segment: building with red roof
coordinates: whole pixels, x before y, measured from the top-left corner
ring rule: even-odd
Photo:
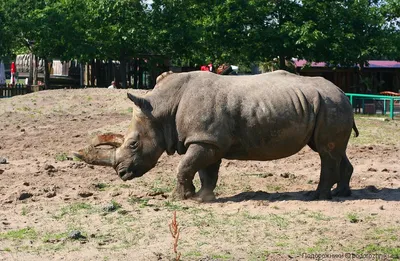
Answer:
[[[362,93],[378,93],[384,91],[400,92],[400,62],[385,60],[372,60],[368,61],[368,65],[361,69],[357,64],[352,67],[330,66],[324,62],[313,62],[309,65],[306,60],[294,60],[297,74],[298,73],[305,76],[321,76],[331,81],[338,86],[345,92]]]

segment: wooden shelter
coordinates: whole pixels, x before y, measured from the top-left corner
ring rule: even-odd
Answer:
[[[384,91],[400,92],[400,62],[395,61],[375,60],[368,61],[369,65],[362,68],[358,66],[350,67],[329,67],[325,62],[307,64],[307,61],[303,60],[295,60],[296,72],[301,75],[308,76],[321,76],[329,80],[341,88],[344,92],[361,93],[378,93]]]

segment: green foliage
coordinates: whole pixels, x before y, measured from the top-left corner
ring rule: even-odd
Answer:
[[[91,1],[65,0],[60,1],[52,0],[0,0],[0,56],[15,54],[31,50],[41,58],[68,60],[75,59],[84,62],[94,59],[122,61],[145,54],[160,54],[171,58],[173,65],[185,65],[196,66],[210,62],[217,64],[225,63],[238,64],[242,67],[262,63],[264,67],[290,69],[290,58],[304,58],[310,61],[327,61],[331,66],[362,64],[371,59],[400,59],[400,5],[398,0],[377,1],[363,0],[355,1],[305,0],[301,1],[291,0],[274,1],[264,0],[220,0],[216,1],[174,0],[155,0],[151,2],[142,0],[95,0]],[[27,40],[35,41],[33,45],[28,45]]]

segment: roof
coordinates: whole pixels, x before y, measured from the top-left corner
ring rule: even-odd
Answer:
[[[370,60],[369,62],[368,60],[369,66],[365,66],[368,68],[400,68],[400,62],[395,61],[383,60]],[[296,67],[303,67],[307,62],[306,60],[294,60]],[[319,63],[313,62],[311,65],[311,67],[326,67],[326,63],[324,62],[317,62]]]

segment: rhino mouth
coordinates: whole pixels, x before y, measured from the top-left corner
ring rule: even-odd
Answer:
[[[125,169],[117,171],[119,177],[124,181],[132,180],[132,179],[143,176],[144,175],[137,171],[132,171],[128,169]]]

